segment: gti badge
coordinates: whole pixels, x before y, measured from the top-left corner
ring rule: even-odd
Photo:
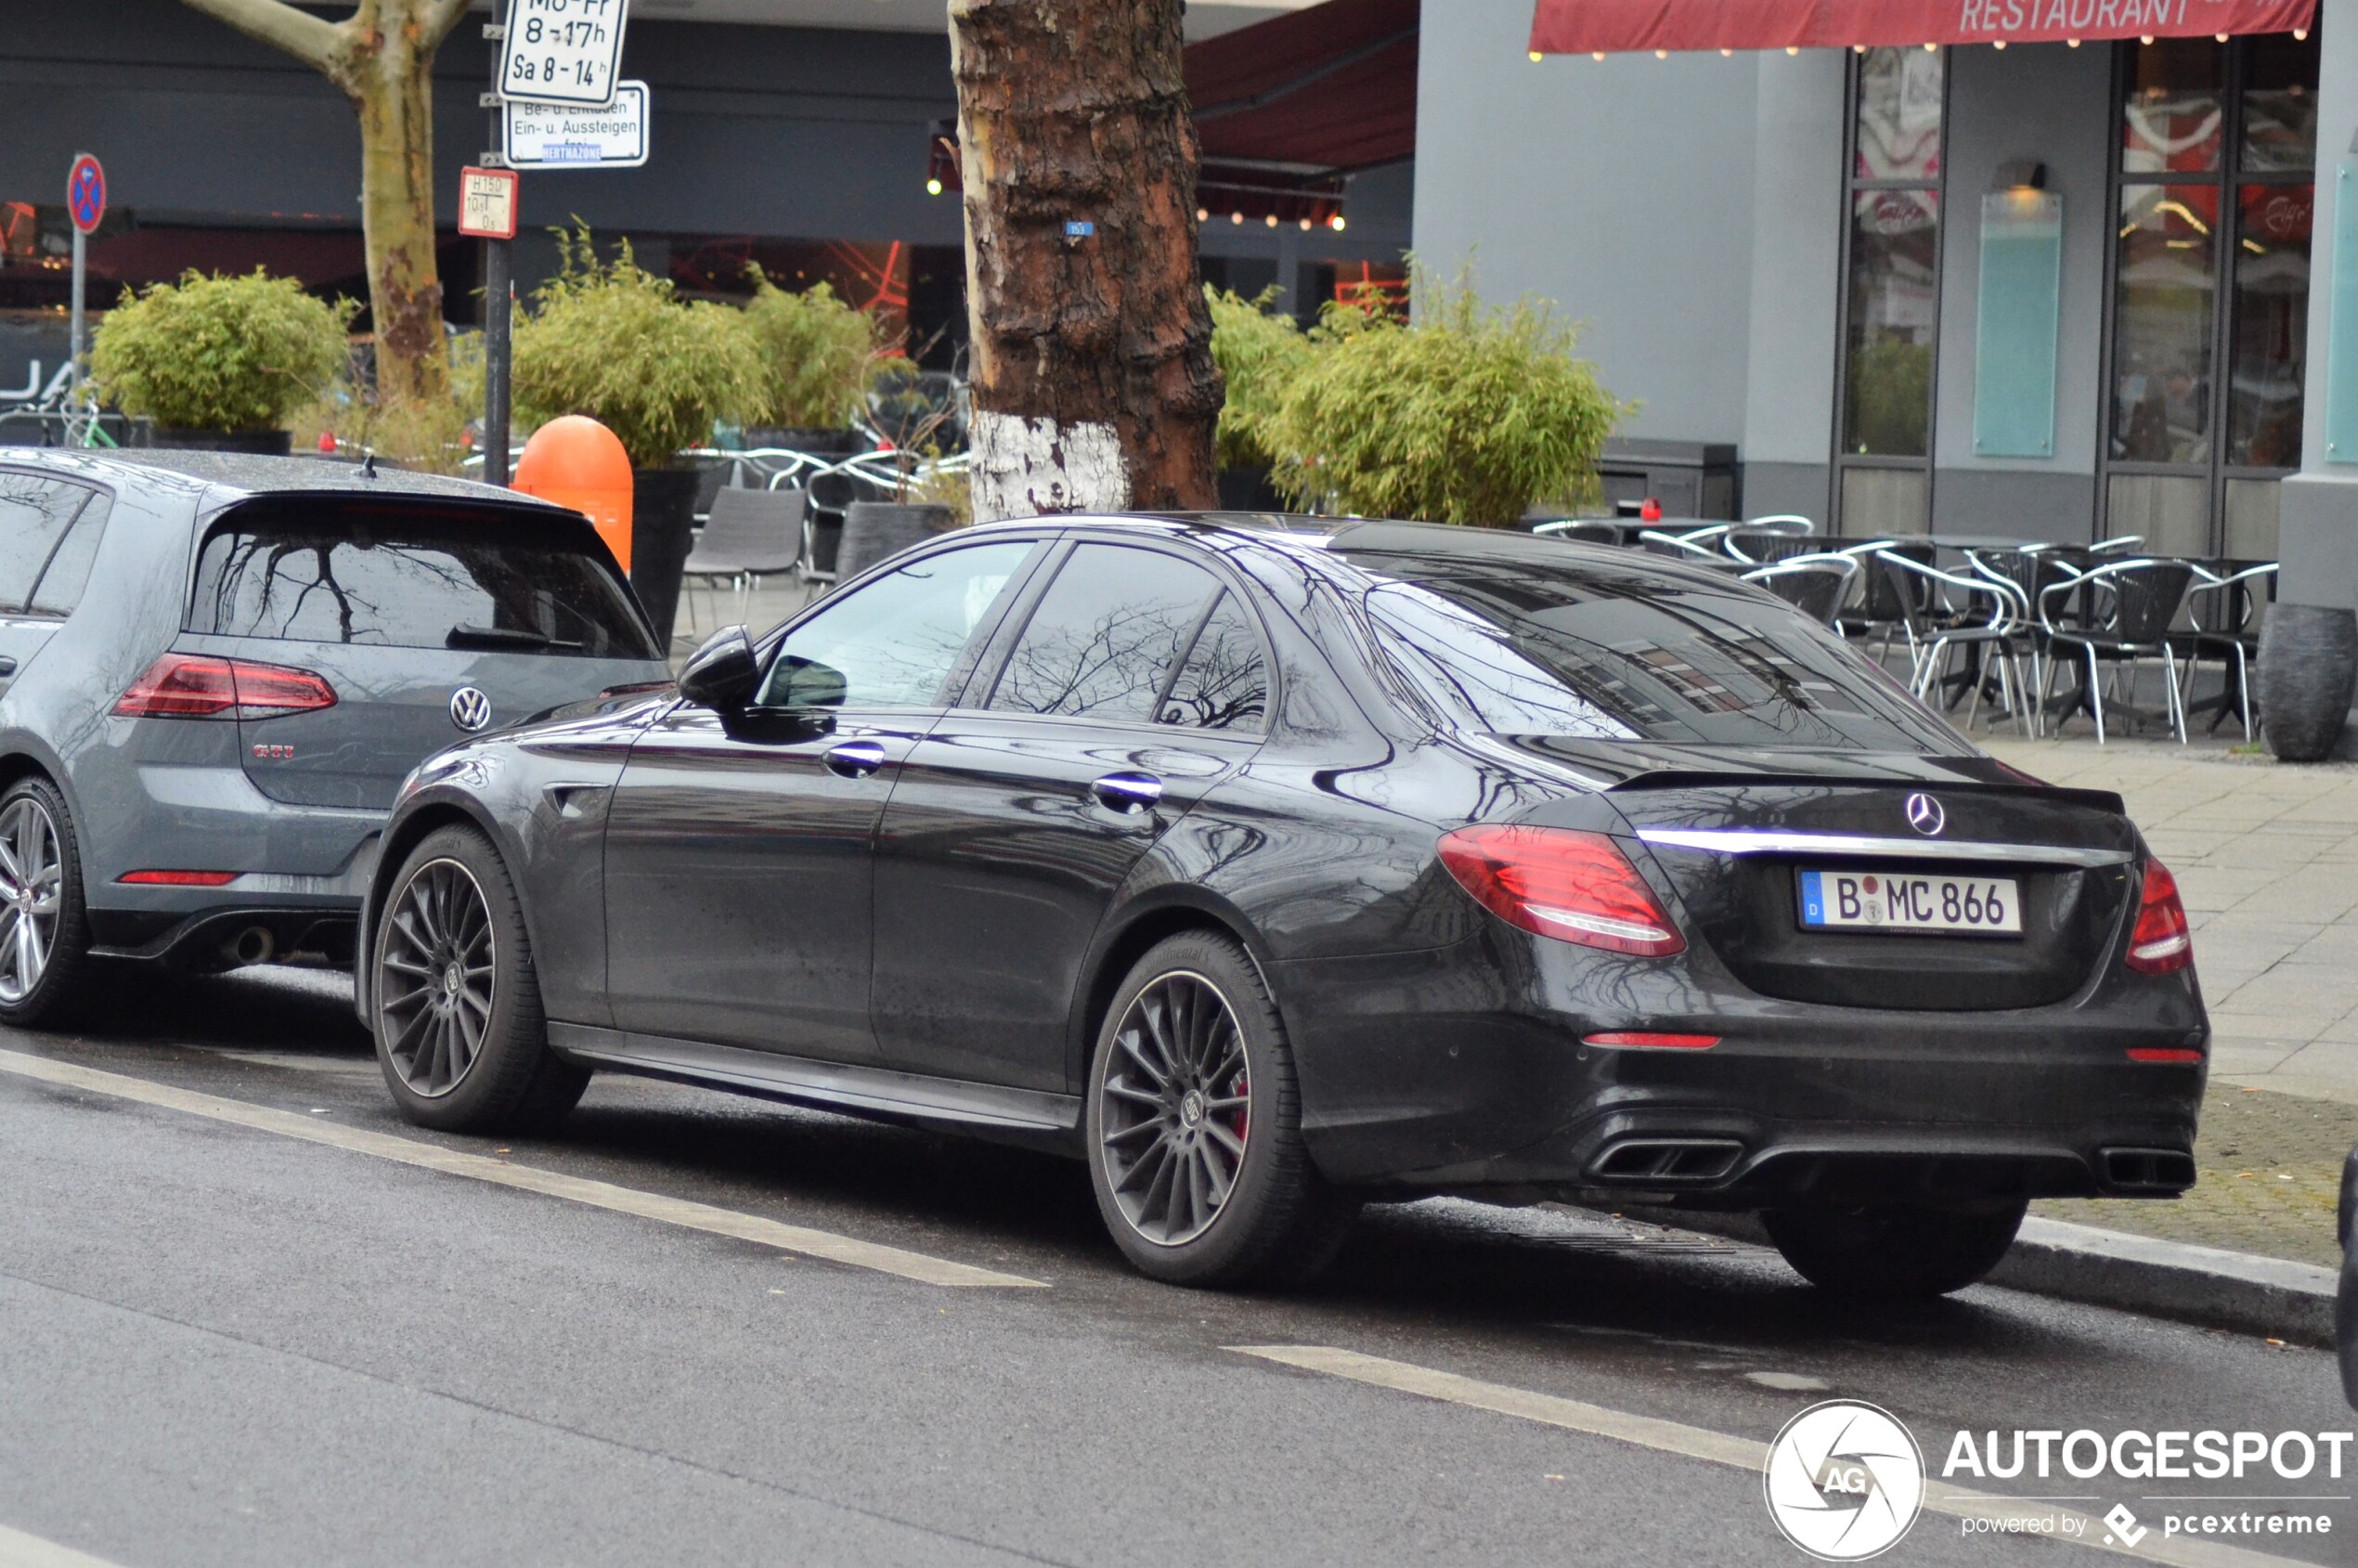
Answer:
[[[490,699],[477,688],[467,686],[457,689],[452,694],[449,703],[449,715],[454,725],[464,732],[474,733],[486,729],[491,721],[492,708]]]
[[[1910,825],[1919,833],[1928,836],[1940,835],[1945,829],[1945,810],[1938,801],[1927,794],[1916,793],[1910,796],[1905,804],[1905,814]]]

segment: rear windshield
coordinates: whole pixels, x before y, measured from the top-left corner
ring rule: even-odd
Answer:
[[[189,631],[275,640],[538,653],[603,658],[653,659],[658,654],[631,602],[587,525],[494,512],[473,515],[373,502],[356,505],[309,500],[241,506],[214,525],[200,549]]]
[[[1743,589],[1515,558],[1460,558],[1339,551],[1374,576],[1364,600],[1383,651],[1402,674],[1456,722],[1486,732],[1770,747],[1955,753],[1957,736],[1837,636],[1781,603]]]

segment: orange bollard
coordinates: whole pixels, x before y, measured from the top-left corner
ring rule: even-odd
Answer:
[[[626,575],[630,570],[633,483],[632,466],[618,438],[599,421],[583,415],[565,415],[540,426],[526,443],[519,458],[512,485],[515,490],[580,511],[590,518]]]

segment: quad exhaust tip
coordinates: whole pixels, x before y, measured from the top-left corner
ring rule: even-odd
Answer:
[[[1723,1178],[1731,1173],[1743,1154],[1743,1144],[1730,1138],[1626,1138],[1611,1144],[1589,1163],[1588,1177],[1598,1182],[1646,1185],[1710,1183]]]
[[[2193,1156],[2184,1150],[2116,1147],[2100,1150],[2099,1160],[2105,1186],[2116,1190],[2180,1192],[2196,1185],[2196,1173]]]

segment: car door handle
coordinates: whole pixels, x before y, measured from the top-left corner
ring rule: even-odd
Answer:
[[[0,655],[0,679],[13,677],[18,668],[18,661],[13,657]]]
[[[874,741],[854,741],[834,746],[823,754],[823,760],[831,771],[847,778],[865,778],[879,771],[887,759],[885,747]]]
[[[1149,774],[1133,771],[1109,774],[1096,779],[1090,786],[1092,793],[1101,804],[1117,812],[1134,813],[1147,810],[1160,801],[1164,786],[1160,780]]]

